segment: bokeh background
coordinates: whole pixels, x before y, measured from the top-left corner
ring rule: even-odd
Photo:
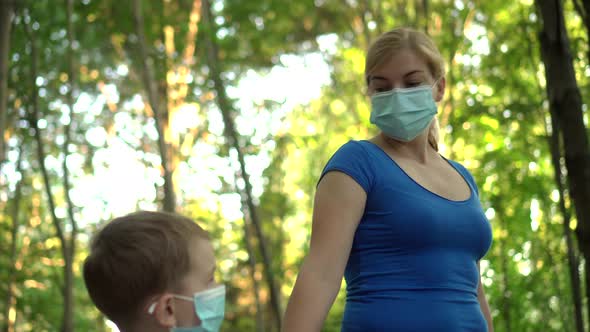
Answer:
[[[219,264],[218,277],[229,286],[224,331],[276,331],[308,245],[314,191],[321,169],[338,147],[349,140],[370,138],[377,130],[369,122],[370,110],[363,77],[364,55],[371,41],[384,31],[407,25],[426,32],[435,40],[447,63],[447,92],[439,110],[442,155],[465,164],[478,182],[482,206],[493,227],[494,245],[481,263],[483,280],[497,331],[587,331],[588,303],[584,254],[590,242],[584,222],[590,226],[590,203],[582,194],[590,192],[590,154],[588,150],[588,102],[590,98],[590,2],[586,0],[548,1],[518,0],[120,0],[1,0],[0,5],[0,247],[0,328],[4,331],[117,331],[91,304],[80,275],[92,233],[111,218],[140,209],[175,211],[190,216],[211,233]],[[327,319],[324,331],[339,331],[345,296],[343,287]]]

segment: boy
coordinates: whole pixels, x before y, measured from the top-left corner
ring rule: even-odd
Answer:
[[[223,320],[225,300],[225,286],[215,284],[214,273],[216,264],[212,246],[207,233],[193,221],[185,217],[171,213],[141,211],[114,219],[95,235],[91,244],[90,252],[83,265],[83,276],[90,297],[99,310],[118,326],[121,332],[194,331],[217,332]]]

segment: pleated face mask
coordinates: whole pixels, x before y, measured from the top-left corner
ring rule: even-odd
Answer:
[[[371,109],[370,122],[378,127],[388,136],[395,139],[406,142],[411,141],[423,132],[430,124],[434,116],[437,112],[437,107],[433,95],[432,89],[437,84],[438,80],[432,85],[426,85],[410,88],[393,89],[385,92],[377,93],[371,96]]]
[[[191,297],[179,295],[172,295],[176,298],[188,301],[193,302],[196,314],[199,318],[201,322],[201,325],[192,327],[175,327],[170,330],[172,332],[218,332],[223,321],[225,310],[225,300],[226,290],[224,284],[201,292],[196,293]],[[148,313],[153,314],[156,305],[154,302],[148,310]]]

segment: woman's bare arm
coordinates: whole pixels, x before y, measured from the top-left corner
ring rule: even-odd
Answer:
[[[494,331],[492,318],[488,302],[484,292],[481,280],[481,273],[480,271],[480,275],[479,279],[477,292],[478,294],[478,299],[480,306],[482,312],[487,322],[488,330],[488,332],[492,332]],[[480,264],[478,260],[478,270],[481,271],[480,269]]]
[[[313,214],[311,239],[309,252],[302,265],[287,307],[282,332],[319,332],[340,288],[344,271],[351,249],[355,232],[364,211],[366,200],[366,193],[358,183],[344,173],[334,171],[326,174],[319,183],[316,194]]]

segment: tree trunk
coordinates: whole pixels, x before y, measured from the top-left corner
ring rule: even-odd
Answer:
[[[424,16],[424,32],[427,34],[429,34],[429,23],[431,19],[429,15],[430,15],[429,10],[429,1],[427,0],[422,0],[422,9]]]
[[[64,257],[64,296],[65,300],[64,307],[64,332],[70,332],[74,330],[74,298],[73,294],[74,286],[73,260],[75,256],[75,247],[78,230],[77,223],[74,216],[73,205],[70,195],[71,186],[69,180],[69,171],[67,165],[67,159],[69,155],[69,147],[71,140],[71,124],[74,120],[75,115],[73,111],[74,101],[74,92],[76,79],[74,67],[74,54],[73,46],[74,40],[73,17],[73,0],[66,0],[67,29],[66,30],[68,42],[67,63],[68,82],[69,84],[67,96],[67,100],[70,116],[70,121],[65,125],[64,132],[65,138],[63,148],[63,162],[62,166],[63,172],[63,182],[65,199],[67,207],[67,212],[71,228],[69,243],[66,247],[66,257]]]
[[[16,307],[15,286],[17,269],[16,265],[18,253],[17,248],[17,241],[20,216],[19,215],[19,209],[22,193],[22,186],[23,178],[21,175],[21,178],[17,184],[15,190],[15,196],[13,202],[13,208],[11,216],[12,222],[9,263],[9,269],[7,287],[7,291],[5,303],[5,311],[4,315],[5,321],[2,331],[7,332],[15,332],[15,319],[11,317],[11,313],[16,313]],[[17,172],[22,173],[22,161],[23,153],[21,149],[17,163]]]
[[[29,37],[31,50],[31,71],[30,75],[31,81],[31,104],[32,110],[29,115],[29,122],[30,126],[34,131],[34,137],[36,144],[36,153],[43,180],[48,203],[48,209],[58,238],[60,242],[62,255],[66,264],[64,264],[64,277],[66,284],[71,276],[68,271],[73,265],[67,263],[69,255],[68,244],[60,221],[55,214],[55,206],[48,173],[44,163],[45,159],[45,155],[43,143],[38,125],[39,115],[38,90],[35,80],[38,75],[37,67],[38,57],[38,50],[34,33],[29,24],[24,24],[27,35]],[[62,327],[64,332],[69,332],[73,331],[73,315],[72,308],[73,294],[64,283],[62,291],[63,299],[64,303]]]
[[[446,85],[447,97],[443,104],[441,113],[436,117],[439,122],[439,128],[445,129],[449,125],[453,126],[454,122],[452,116],[456,113],[452,112],[455,108],[455,98],[454,94],[456,82],[454,60],[461,44],[462,39],[455,34],[457,24],[460,24],[464,27],[467,21],[471,19],[471,12],[467,12],[461,21],[450,20],[448,25],[449,31],[448,31],[453,37],[448,59],[449,67],[446,76]],[[454,149],[449,149],[449,159],[455,159],[455,153]],[[439,143],[440,141],[440,129],[439,131]],[[427,6],[426,0],[425,2],[424,6]]]
[[[360,13],[358,14],[362,23],[362,25],[364,41],[363,45],[365,49],[368,49],[372,39],[367,18],[368,15],[371,14],[369,0],[363,0],[360,4]]]
[[[574,303],[574,314],[577,332],[585,332],[583,320],[582,294],[580,282],[579,265],[572,238],[570,227],[570,214],[566,207],[565,202],[564,176],[561,170],[561,151],[559,141],[559,126],[557,116],[551,116],[551,134],[549,137],[549,142],[554,172],[555,181],[557,185],[559,194],[559,208],[563,218],[564,232],[564,236],[566,241],[568,264],[570,275],[570,279],[572,290],[572,296]]]
[[[429,26],[428,24],[430,20],[429,16],[429,4],[428,0],[413,0],[414,13],[415,15],[413,25],[415,29],[423,31],[427,36],[429,33]]]
[[[166,110],[161,111],[161,106],[158,96],[158,91],[153,68],[153,61],[149,55],[144,30],[144,22],[141,5],[141,0],[133,0],[133,10],[135,30],[138,38],[139,56],[141,64],[141,69],[140,69],[151,109],[153,114],[155,125],[158,135],[158,147],[161,158],[161,166],[163,171],[164,183],[164,189],[163,210],[170,212],[174,212],[176,208],[176,201],[173,183],[172,170],[169,163],[169,155],[162,124],[162,114],[167,114]]]
[[[577,220],[577,226],[576,230],[579,247],[585,258],[585,267],[586,297],[590,300],[590,245],[590,183],[590,152],[586,129],[583,121],[582,102],[573,67],[573,60],[569,47],[569,41],[565,25],[562,5],[559,0],[535,0],[542,19],[542,29],[540,33],[541,53],[545,68],[547,85],[546,86],[551,116],[557,118],[561,135],[563,139],[570,196],[574,203]],[[590,305],[587,314],[590,322]]]
[[[250,276],[252,280],[253,286],[253,290],[257,312],[256,313],[256,331],[260,332],[264,332],[264,320],[263,309],[261,304],[260,293],[260,286],[258,281],[256,278],[256,259],[253,247],[251,242],[252,240],[252,236],[249,227],[249,223],[246,222],[246,216],[248,215],[246,207],[247,205],[245,195],[241,195],[242,197],[242,210],[244,217],[244,241],[246,249],[248,256],[248,261],[250,269]],[[238,191],[237,185],[235,190]],[[235,176],[238,178],[238,175]]]
[[[14,15],[14,5],[16,0],[1,0],[0,3],[0,171],[1,169],[6,157],[6,152],[5,129],[7,126],[7,113],[8,91],[8,68],[10,53],[10,39],[12,23],[12,19]]]
[[[232,115],[232,106],[226,94],[224,84],[221,78],[221,70],[219,66],[219,54],[211,11],[211,5],[209,0],[203,0],[202,8],[203,12],[202,16],[207,30],[206,36],[207,48],[207,62],[209,69],[210,77],[213,81],[217,96],[216,100],[223,117],[225,134],[228,146],[236,151],[240,167],[241,176],[245,184],[245,196],[250,220],[255,230],[264,266],[264,275],[269,287],[272,308],[277,324],[277,331],[281,328],[282,311],[280,305],[280,294],[274,280],[271,268],[270,259],[266,245],[266,241],[262,232],[261,225],[253,200],[251,184],[246,169],[244,155],[238,138],[238,134],[234,126],[234,121]]]
[[[587,62],[590,62],[590,0],[573,0],[574,6],[576,10],[580,16],[586,29],[587,41],[588,41],[587,50]]]
[[[72,252],[71,248],[65,247],[65,255],[68,257],[64,259],[64,277],[63,294],[64,300],[63,317],[63,321],[62,332],[74,332],[74,302],[73,289],[74,285],[73,264],[72,260],[73,260]]]

